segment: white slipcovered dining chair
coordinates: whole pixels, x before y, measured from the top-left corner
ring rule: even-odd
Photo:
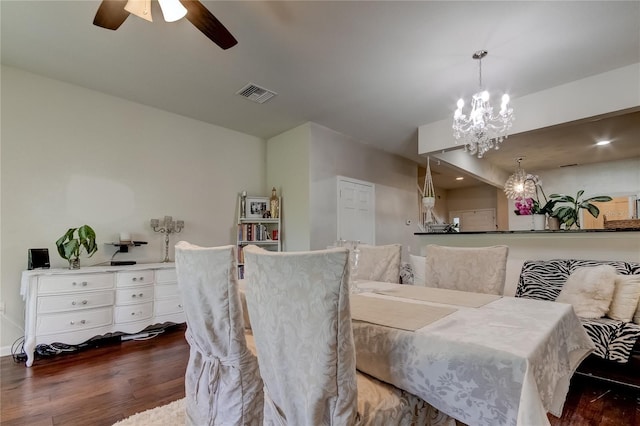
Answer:
[[[504,291],[506,276],[506,266],[508,254],[508,246],[502,245],[486,247],[451,247],[435,245],[426,245],[426,255],[425,282],[426,286],[472,292],[502,295]]]
[[[395,283],[399,283],[400,279],[401,259],[402,244],[374,245],[370,245],[358,244],[359,255],[357,271],[355,276],[358,281],[374,281]]]
[[[247,246],[244,250],[245,259],[246,297],[257,350],[258,360],[264,383],[264,424],[305,426],[366,424],[371,425],[394,425],[427,424],[427,404],[419,398],[356,371],[355,353],[350,313],[348,275],[348,251],[344,247],[310,252],[270,252],[254,246]]]
[[[186,425],[261,425],[263,420],[263,386],[255,355],[248,349],[245,337],[236,273],[235,246],[204,248],[183,241],[176,244],[175,261],[179,287],[182,296],[187,325],[186,338],[190,346],[190,355],[185,376],[186,405]]]

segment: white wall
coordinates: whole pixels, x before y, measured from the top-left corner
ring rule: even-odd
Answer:
[[[495,209],[497,204],[497,195],[494,187],[487,185],[481,185],[472,187],[449,190],[447,192],[447,203],[449,211],[458,211],[482,209]]]
[[[148,241],[149,245],[133,248],[126,254],[117,254],[116,259],[136,259],[139,263],[163,260],[164,238],[150,229],[149,219],[171,215],[185,221],[185,231],[171,237],[171,246],[181,239],[204,245],[235,244],[236,196],[242,190],[258,194],[266,189],[265,140],[82,88],[3,66],[1,75],[2,87],[1,230],[2,238],[0,298],[6,305],[6,314],[3,318],[0,345],[6,347],[23,334],[23,303],[19,295],[21,270],[26,269],[28,248],[45,247],[49,249],[52,267],[66,267],[68,263],[57,254],[54,242],[69,228],[87,223],[96,230],[99,250],[92,258],[81,257],[81,266],[109,261],[116,248],[103,244],[116,239],[120,231],[129,231],[134,239]]]
[[[282,241],[284,251],[302,251],[310,249],[310,236],[309,229],[310,225],[309,202],[310,195],[309,174],[309,161],[310,125],[307,123],[283,133],[267,141],[267,188],[275,187],[282,198],[281,218],[282,228]]]
[[[395,243],[402,243],[405,254],[413,237],[413,233],[417,231],[418,209],[416,194],[417,168],[415,163],[406,159],[368,146],[350,137],[311,122],[310,173],[311,198],[310,203],[311,229],[311,249],[321,249],[333,243],[337,237],[337,185],[336,176],[340,175],[373,183],[375,188],[376,245]],[[411,225],[406,225],[406,220],[411,220]]]

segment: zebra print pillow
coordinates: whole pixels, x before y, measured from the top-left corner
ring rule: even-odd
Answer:
[[[616,261],[580,260],[574,259],[556,259],[545,261],[525,261],[522,268],[516,293],[516,297],[523,297],[542,300],[555,301],[569,275],[579,267],[592,267],[606,264],[614,266],[618,274],[629,275],[640,275],[640,263]],[[586,331],[596,346],[594,354],[602,358],[622,363],[627,362],[635,343],[640,337],[640,325],[606,318],[597,319],[580,319]]]
[[[414,284],[414,275],[411,264],[407,262],[403,262],[402,264],[401,262],[400,275],[400,283],[403,284]]]
[[[629,275],[640,275],[640,263],[617,261],[582,260],[570,259],[555,259],[544,261],[525,261],[520,274],[519,281],[516,292],[516,297],[525,297],[534,299],[555,301],[563,286],[570,274],[580,267],[592,267],[602,265],[609,265],[613,266],[618,274]]]

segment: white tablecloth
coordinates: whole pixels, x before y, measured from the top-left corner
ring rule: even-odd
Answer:
[[[579,363],[595,348],[570,305],[512,297],[504,297],[477,308],[457,307],[456,311],[414,332],[382,326],[368,322],[354,321],[353,326],[358,369],[417,395],[438,409],[468,424],[479,425],[548,425],[547,412],[560,417],[568,389],[570,379]],[[370,290],[393,289],[396,284],[364,282],[359,288]],[[430,304],[430,302],[365,292],[366,296],[387,298],[412,303]],[[452,306],[433,302],[434,306]]]

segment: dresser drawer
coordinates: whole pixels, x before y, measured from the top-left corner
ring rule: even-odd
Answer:
[[[167,299],[159,300],[155,302],[155,314],[156,316],[174,313],[183,312],[183,307],[182,302],[180,298],[174,298],[172,299]]]
[[[66,332],[72,332],[80,330],[110,325],[113,321],[113,311],[111,307],[103,307],[105,308],[87,309],[66,313],[39,315],[37,319],[36,332],[39,334],[46,334]]]
[[[116,305],[121,305],[126,304],[148,302],[153,300],[154,292],[153,286],[150,285],[146,286],[141,286],[128,288],[116,289]]]
[[[154,280],[154,270],[141,270],[143,271],[138,271],[118,272],[116,280],[117,280],[117,287],[136,286],[146,284],[153,284]]]
[[[177,281],[177,277],[176,270],[174,269],[162,269],[160,270],[156,270],[156,283],[176,283]]]
[[[166,284],[162,285],[155,285],[155,298],[158,299],[166,298],[179,297],[180,295],[180,290],[177,284]]]
[[[117,306],[115,309],[115,320],[116,324],[136,321],[143,320],[151,318],[153,311],[153,303],[147,303],[125,306]]]
[[[82,309],[94,308],[104,306],[112,306],[114,302],[114,293],[111,289],[110,291],[90,292],[81,292],[63,295],[49,296],[42,296],[37,298],[37,313],[42,314],[60,312],[64,312]]]
[[[63,292],[69,292],[93,290],[110,289],[114,287],[114,274],[110,273],[101,273],[99,274],[77,274],[61,276],[44,276],[39,278],[38,283],[38,294],[57,294]]]

